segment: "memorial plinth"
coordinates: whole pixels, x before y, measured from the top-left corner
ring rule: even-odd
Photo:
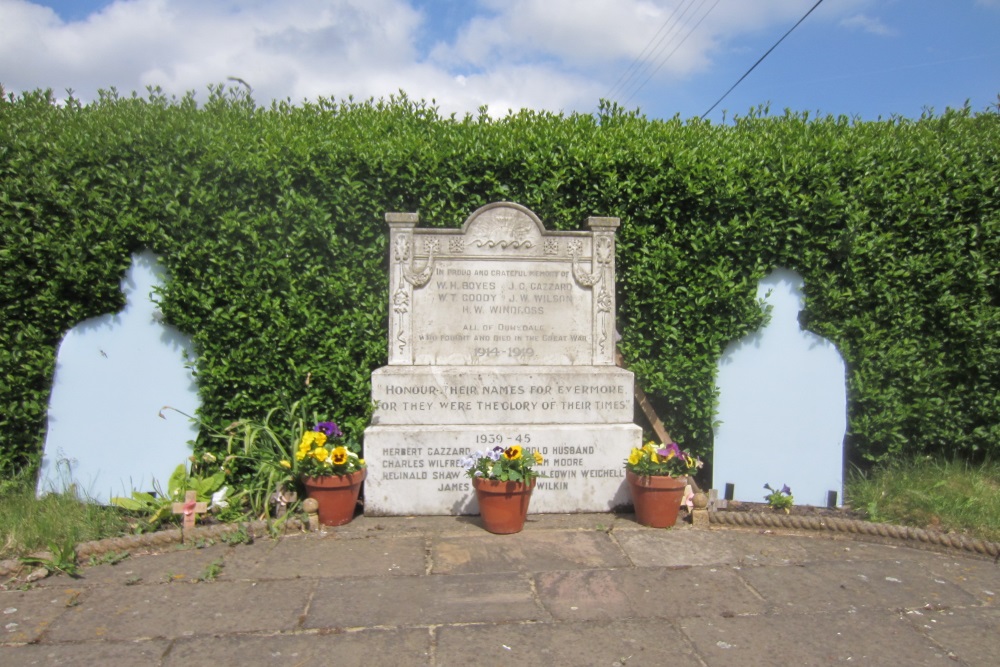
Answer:
[[[365,512],[372,515],[477,514],[475,495],[458,461],[478,450],[517,443],[540,452],[545,460],[531,505],[531,512],[606,511],[628,503],[622,463],[631,447],[641,443],[641,429],[632,423],[633,375],[615,366],[615,218],[588,218],[589,231],[547,231],[535,213],[515,203],[494,203],[475,211],[459,230],[417,229],[418,215],[392,212],[385,216],[390,228],[389,363],[372,374],[372,397],[377,406],[365,437],[365,455],[369,471],[365,489]]]

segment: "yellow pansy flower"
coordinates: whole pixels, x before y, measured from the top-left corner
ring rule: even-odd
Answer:
[[[313,450],[311,455],[318,461],[322,462],[326,460],[330,455],[329,451],[323,447],[319,447]]]
[[[308,431],[304,433],[298,448],[307,450],[313,447],[321,447],[327,442],[327,437],[324,433],[316,431]]]
[[[533,456],[535,464],[541,464],[545,461],[544,460],[542,456],[538,451],[534,451]]]
[[[504,450],[503,455],[505,459],[512,460],[517,460],[521,458],[522,454],[522,447],[519,445],[513,445]]]
[[[348,461],[349,453],[345,446],[339,446],[333,450],[331,455],[333,464],[336,465],[343,465]]]
[[[628,463],[632,465],[637,465],[640,461],[642,457],[642,450],[638,448],[633,448],[630,453],[628,459]]]

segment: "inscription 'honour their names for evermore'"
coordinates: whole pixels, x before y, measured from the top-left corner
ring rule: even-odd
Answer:
[[[365,436],[365,454],[369,469],[365,490],[365,513],[373,515],[474,514],[479,512],[470,483],[459,463],[474,451],[517,443],[540,452],[545,459],[530,507],[532,512],[606,511],[628,503],[622,462],[629,449],[641,442],[641,430],[632,421],[633,375],[615,366],[615,234],[618,218],[588,218],[589,231],[547,231],[535,213],[517,204],[501,202],[476,210],[459,230],[417,229],[418,214],[392,213],[385,215],[390,229],[389,364],[372,374],[372,397],[377,407]]]

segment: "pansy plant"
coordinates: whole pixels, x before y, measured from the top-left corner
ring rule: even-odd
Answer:
[[[680,477],[690,475],[703,466],[702,460],[680,449],[677,443],[672,442],[662,446],[657,446],[653,441],[649,441],[640,448],[633,448],[626,462],[626,468],[634,474],[642,476],[663,476]]]
[[[295,455],[296,462],[294,466],[290,461],[282,461],[281,466],[290,469],[294,468],[301,475],[317,477],[321,476],[350,474],[365,468],[365,461],[347,446],[334,443],[335,439],[342,437],[342,432],[336,423],[328,421],[316,423],[314,429],[304,433],[298,445]]]
[[[540,475],[532,467],[543,462],[543,456],[536,451],[525,451],[521,446],[516,444],[508,447],[497,446],[484,452],[478,451],[460,461],[460,465],[466,469],[466,474],[471,478],[482,478],[501,481],[523,482],[527,483]]]

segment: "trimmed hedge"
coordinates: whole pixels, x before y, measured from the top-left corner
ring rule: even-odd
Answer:
[[[216,427],[298,400],[360,435],[369,401],[371,371],[386,360],[387,211],[419,211],[425,225],[455,228],[478,207],[496,200],[516,201],[535,211],[550,229],[579,229],[588,215],[620,216],[618,304],[623,353],[675,438],[702,455],[711,451],[715,362],[727,343],[757,328],[766,319],[755,300],[756,282],[775,266],[793,268],[806,278],[805,327],[836,342],[848,365],[849,413],[848,453],[853,461],[877,460],[903,453],[946,452],[973,459],[1000,454],[1000,115],[961,109],[912,121],[852,122],[845,118],[753,113],[728,126],[676,119],[657,121],[608,105],[596,116],[521,112],[496,121],[487,116],[441,117],[435,108],[400,97],[378,102],[332,101],[261,108],[241,92],[219,86],[201,108],[190,97],[169,99],[153,88],[145,98],[105,94],[96,102],[55,104],[49,92],[0,97],[0,470],[4,475],[39,462],[57,344],[66,331],[85,318],[118,310],[125,304],[118,287],[132,252],[148,247],[162,256],[171,278],[160,296],[166,320],[194,339],[202,421]]]

